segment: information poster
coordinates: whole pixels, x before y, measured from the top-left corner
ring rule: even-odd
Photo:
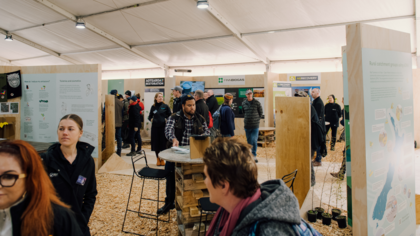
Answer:
[[[242,105],[242,102],[247,99],[246,94],[247,89],[251,89],[253,92],[254,99],[259,101],[260,102],[262,107],[263,113],[264,115],[265,102],[264,100],[265,96],[264,88],[232,88],[220,89],[209,88],[206,90],[213,90],[215,98],[217,99],[219,105],[222,105],[224,101],[224,94],[229,93],[231,93],[233,96],[232,108],[235,114],[235,118],[244,118],[244,113]],[[262,118],[264,118],[263,114]]]
[[[193,95],[196,90],[200,90],[204,92],[205,88],[205,82],[201,81],[182,81],[181,80],[180,85],[183,89],[182,94],[188,94]]]
[[[353,211],[352,206],[352,189],[351,178],[352,180],[351,173],[351,156],[350,133],[350,127],[349,104],[348,81],[347,61],[346,54],[344,51],[342,58],[343,72],[343,78],[344,110],[345,136],[346,148],[346,153],[345,151],[346,159],[346,163],[347,197],[347,208],[348,214],[347,212],[348,225],[351,226],[353,225],[352,222],[353,217],[352,212]]]
[[[0,103],[0,114],[19,114],[19,103],[17,102],[14,102],[10,103]]]
[[[289,82],[278,81],[274,81],[273,84],[273,108],[275,108],[275,97],[292,97],[292,84]]]
[[[313,99],[314,100],[311,94],[313,89],[318,88],[316,89],[321,89],[320,86],[298,86],[296,87],[292,87],[292,96],[300,91],[302,91],[308,94],[312,103]]]
[[[124,87],[124,79],[118,79],[116,80],[108,80],[108,93],[106,94],[110,94],[110,91],[114,89],[116,89],[117,90],[119,94],[125,94]],[[133,93],[132,95],[134,95]]]
[[[80,140],[88,143],[95,147],[92,157],[98,157],[98,89],[98,73],[63,73],[61,74],[22,74],[23,92],[21,103],[21,138],[26,141],[45,142],[58,142],[57,131],[59,121],[65,114],[76,114],[82,118],[83,122],[83,135]]]
[[[399,52],[374,49],[362,48],[363,66],[363,76],[365,120],[367,192],[368,226],[368,235],[412,235],[416,230],[415,193],[415,168],[413,126],[413,109],[412,68],[411,54]]]

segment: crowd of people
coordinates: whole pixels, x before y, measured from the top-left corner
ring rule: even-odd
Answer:
[[[156,154],[158,165],[165,165],[165,169],[172,173],[167,176],[165,205],[157,211],[158,215],[164,214],[175,207],[175,163],[159,160],[159,152],[173,146],[189,146],[189,137],[193,135],[206,135],[215,139],[205,152],[203,158],[204,164],[205,184],[209,192],[210,201],[220,206],[210,225],[208,235],[297,235],[303,230],[310,230],[314,236],[318,234],[313,228],[300,218],[298,200],[282,180],[270,180],[259,185],[256,161],[256,143],[262,110],[261,104],[253,98],[252,90],[246,90],[247,97],[242,104],[245,114],[244,120],[247,143],[234,137],[234,113],[231,107],[233,95],[228,93],[224,95],[224,102],[220,107],[211,89],[205,92],[198,90],[193,94],[182,94],[182,88],[178,86],[173,89],[174,99],[172,110],[163,100],[163,93],[157,93],[147,118],[152,124],[152,149]],[[21,140],[0,143],[0,219],[0,235],[82,235],[86,236],[90,235],[88,223],[95,205],[97,193],[95,171],[95,164],[92,157],[94,147],[79,140],[83,134],[83,120],[73,113],[62,117],[57,128],[58,141],[40,156],[32,146]],[[126,91],[124,99],[115,89],[110,92],[115,96],[117,154],[121,155],[122,148],[131,146],[130,156],[136,155],[141,149],[142,144],[140,130],[143,117],[144,106],[140,99],[140,94],[132,95],[130,91]],[[336,130],[341,113],[332,94],[326,107],[319,98],[320,90],[313,90],[312,95],[315,99],[311,107],[312,135],[312,154],[324,152],[326,129]],[[212,127],[213,118],[219,119],[220,127]],[[302,92],[294,96],[307,97],[306,93]],[[325,121],[330,122],[326,128]]]

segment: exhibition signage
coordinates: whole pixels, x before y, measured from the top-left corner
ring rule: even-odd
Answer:
[[[346,55],[348,78],[348,91],[351,126],[351,164],[352,216],[353,234],[374,236],[379,235],[416,235],[415,173],[414,134],[413,99],[413,84],[410,34],[382,28],[370,25],[358,23],[346,26],[346,36],[347,40]]]
[[[11,72],[6,74],[7,78],[7,98],[10,99],[20,97],[22,96],[21,76],[20,70],[19,71]]]
[[[277,81],[273,81],[273,109],[275,106],[275,98],[279,96],[282,97],[291,97],[292,95],[292,84],[289,82]]]
[[[164,86],[165,84],[165,78],[153,78],[149,79],[145,79],[145,85],[146,87],[153,86]]]
[[[238,75],[234,76],[219,76],[218,79],[218,85],[245,85],[245,75]]]
[[[21,139],[26,141],[45,142],[58,142],[57,129],[60,119],[67,114],[75,114],[81,117],[83,121],[83,134],[79,141],[87,142],[95,147],[92,157],[98,157],[98,89],[98,73],[61,73],[59,74],[26,74],[22,75],[23,93],[21,104]]]
[[[287,74],[288,81],[295,84],[297,83],[304,84],[316,84],[321,83],[321,73],[300,73],[298,74]]]
[[[414,174],[415,168],[414,147],[412,69],[411,54],[402,52],[363,48],[362,52],[365,122],[366,167],[368,192],[367,206],[369,225],[369,235],[410,235],[401,232],[415,232],[416,223],[415,200],[415,178]]]

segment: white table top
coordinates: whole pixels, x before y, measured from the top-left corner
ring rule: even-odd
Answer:
[[[190,154],[180,154],[176,153],[171,149],[167,149],[159,153],[159,158],[160,158],[166,161],[174,162],[178,163],[195,164],[204,164],[204,163],[202,158],[192,159],[190,158]]]

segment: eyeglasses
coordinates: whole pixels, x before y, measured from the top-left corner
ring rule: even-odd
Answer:
[[[26,174],[21,174],[17,175],[13,174],[2,174],[4,175],[0,175],[0,186],[5,187],[13,187],[15,184],[17,180],[17,179],[26,178]]]

